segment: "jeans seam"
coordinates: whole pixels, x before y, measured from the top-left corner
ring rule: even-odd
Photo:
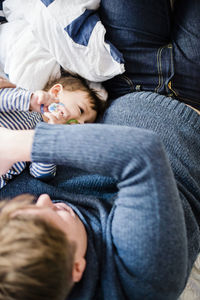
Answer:
[[[132,81],[129,77],[125,75],[121,75],[121,76],[126,82],[129,86],[130,87],[130,91],[133,92],[134,90],[134,86]]]
[[[162,68],[161,60],[161,56],[162,52],[165,47],[166,46],[163,46],[159,48],[157,54],[157,67],[159,80],[158,78],[158,84],[154,91],[158,93],[158,91],[162,85],[163,83]]]
[[[177,95],[177,93],[172,87],[172,79],[174,75],[174,71],[173,56],[173,47],[171,43],[167,45],[170,50],[170,58],[171,64],[170,62],[171,68],[171,74],[167,81],[166,80],[165,87],[166,91],[168,96],[172,97]]]

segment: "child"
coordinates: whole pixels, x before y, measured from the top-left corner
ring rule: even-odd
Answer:
[[[98,114],[103,112],[105,105],[105,101],[102,100],[96,91],[90,88],[85,81],[85,80],[77,76],[65,76],[48,84],[43,91],[37,91],[33,93],[29,91],[19,88],[8,88],[0,89],[0,126],[6,128],[22,130],[23,129],[31,129],[35,127],[38,122],[44,121],[53,124],[64,124],[77,123],[81,124],[94,122]],[[44,180],[48,180],[55,176],[56,170],[55,165],[36,163],[32,163],[30,166],[30,172],[33,177]],[[20,162],[12,166],[12,167],[6,174],[0,177],[0,188],[6,185],[9,180],[13,178],[13,176],[20,174],[25,168],[26,164],[25,162]],[[48,106],[54,102],[59,102],[63,105],[59,105],[59,111],[55,113],[48,112]],[[45,115],[41,116],[41,104]]]

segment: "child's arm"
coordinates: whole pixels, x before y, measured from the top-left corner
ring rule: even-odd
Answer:
[[[46,181],[47,181],[53,178],[56,174],[56,165],[52,164],[36,163],[31,163],[29,168],[30,170],[30,174],[34,177],[41,180]]]
[[[4,89],[0,89],[0,112],[20,111],[29,111],[30,104],[30,100],[32,93],[29,91],[19,88],[2,88]]]
[[[33,111],[40,112],[40,108],[42,103],[44,106],[44,110],[47,111],[47,108],[51,103],[59,101],[58,100],[52,97],[52,95],[47,92],[41,91],[37,91],[33,93],[24,89],[20,88],[4,88],[0,89],[0,112],[21,111]]]

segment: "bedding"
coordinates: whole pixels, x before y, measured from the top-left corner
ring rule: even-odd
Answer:
[[[99,82],[109,79],[114,76],[124,72],[124,64],[122,55],[114,46],[105,39],[105,29],[96,11],[98,9],[100,1],[96,0],[73,0],[69,1],[61,0],[7,0],[3,2],[3,11],[8,22],[0,25],[0,37],[1,41],[0,54],[0,62],[3,66],[3,70],[8,75],[10,80],[24,88],[41,89],[50,77],[53,79],[60,75],[60,65],[65,70],[73,73],[77,73],[90,81]]]

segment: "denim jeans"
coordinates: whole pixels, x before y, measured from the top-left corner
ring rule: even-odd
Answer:
[[[199,109],[200,109],[200,0],[176,0],[175,3],[172,36],[173,51],[174,61],[174,75],[171,81],[171,86],[174,93],[178,99]]]
[[[122,53],[124,57],[126,72],[122,75],[116,77],[106,82],[105,85],[111,97],[117,97],[135,91],[154,91],[165,94],[168,90],[167,85],[169,79],[173,74],[172,51],[172,47],[170,43],[171,21],[171,8],[169,0],[125,0],[110,0],[112,1],[102,0],[100,10],[100,16],[103,23],[106,28],[106,36]]]
[[[126,72],[106,82],[105,86],[109,93],[110,97],[114,98],[135,91],[150,91],[174,97],[199,109],[200,105],[199,94],[200,96],[200,33],[199,29],[200,25],[200,0],[176,0],[174,10],[171,9],[170,0],[110,0],[102,0],[100,12],[101,19],[106,28],[107,37],[124,55]]]

